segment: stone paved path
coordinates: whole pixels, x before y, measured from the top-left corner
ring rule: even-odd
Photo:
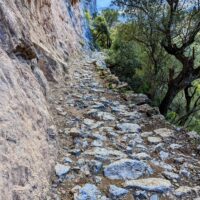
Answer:
[[[107,70],[103,71],[96,66],[101,61],[97,53],[93,58],[86,56],[76,60],[71,63],[69,73],[65,78],[65,82],[58,84],[52,84],[52,94],[49,100],[54,118],[59,134],[59,155],[52,181],[51,196],[46,199],[77,200],[116,200],[120,199],[129,200],[139,200],[148,199],[152,200],[165,199],[198,199],[200,191],[200,164],[198,148],[199,142],[199,136],[193,132],[187,133],[182,130],[173,127],[166,122],[156,109],[145,104],[146,100],[145,96],[132,94],[126,95],[122,95],[116,91],[108,89],[105,85],[104,81],[100,79],[100,75],[107,74],[112,77]]]

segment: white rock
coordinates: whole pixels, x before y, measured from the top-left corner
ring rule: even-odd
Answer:
[[[55,167],[55,171],[57,176],[62,176],[68,173],[70,169],[70,167],[65,165],[57,164]]]
[[[84,119],[83,123],[88,126],[90,126],[94,124],[96,122],[94,120],[88,119]]]
[[[137,133],[141,131],[141,127],[137,124],[127,123],[121,123],[123,124],[119,124],[118,123],[117,128],[126,133]]]
[[[164,172],[163,173],[163,174],[166,178],[174,180],[178,180],[180,178],[178,174],[171,172],[166,171]]]
[[[169,158],[169,153],[167,152],[161,151],[160,153],[160,157],[163,161]]]
[[[136,157],[141,160],[150,160],[151,158],[147,153],[143,152],[136,154]]]
[[[195,131],[190,131],[192,132],[188,132],[187,135],[192,139],[200,139],[200,135]]]
[[[141,132],[141,137],[145,138],[150,136],[153,135],[153,132],[143,132],[142,134]]]
[[[185,195],[189,193],[193,190],[193,188],[186,186],[183,186],[179,187],[179,188],[175,190],[175,195],[180,197],[181,196]]]
[[[163,138],[167,138],[173,136],[174,131],[170,129],[165,128],[162,128],[154,130],[155,133]]]
[[[174,149],[178,149],[182,147],[183,145],[176,144],[172,144],[171,143],[170,148],[174,150]]]
[[[155,144],[159,144],[158,143],[162,142],[162,139],[159,137],[148,137],[147,139],[149,143]]]
[[[142,179],[126,181],[124,185],[126,187],[131,188],[135,188],[139,189],[144,190],[155,192],[166,192],[170,190],[171,190],[172,185],[170,181],[165,179],[157,178],[148,178],[146,179]]]
[[[116,120],[114,115],[111,114],[106,112],[99,112],[98,111],[97,116],[100,120],[111,121],[115,121]]]
[[[103,146],[103,142],[100,140],[94,140],[91,145],[91,146],[96,147],[102,147]]]

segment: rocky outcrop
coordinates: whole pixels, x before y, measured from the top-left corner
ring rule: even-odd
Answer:
[[[84,37],[83,13],[78,2],[67,0],[9,0],[0,1],[0,199],[5,200],[10,200],[45,199],[48,188],[51,171],[57,155],[57,132],[48,107],[47,99],[49,92],[49,81],[55,83],[60,81],[68,69],[67,61],[71,58],[79,55],[81,50],[86,45]]]

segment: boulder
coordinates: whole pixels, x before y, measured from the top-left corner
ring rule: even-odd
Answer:
[[[105,167],[104,171],[104,175],[108,178],[114,180],[123,180],[132,179],[136,179],[140,177],[151,173],[152,169],[144,162],[136,160],[126,159],[121,159],[123,160],[116,161]]]
[[[130,180],[125,182],[124,185],[124,186],[128,188],[132,188],[144,190],[152,192],[158,192],[162,193],[170,191],[172,189],[172,185],[171,182],[165,179],[157,178],[145,178],[147,179]]]

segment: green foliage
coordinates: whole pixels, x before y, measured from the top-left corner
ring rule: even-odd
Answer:
[[[119,76],[119,77],[122,81],[126,81],[131,86],[136,89],[140,83],[140,79],[136,80],[138,81],[133,82],[134,75],[136,74],[136,70],[140,68],[141,66],[140,62],[138,60],[135,55],[135,50],[136,44],[132,41],[127,41],[126,35],[125,33],[123,38],[124,27],[125,29],[126,27],[125,25],[121,25],[119,26],[118,26],[113,34],[113,43],[111,48],[109,51],[109,58],[107,62],[110,67],[111,71],[117,75]]]
[[[95,43],[99,46],[97,47],[104,48],[110,48],[111,44],[110,32],[109,32],[106,20],[105,19],[103,16],[97,16],[93,21],[92,26],[93,24],[92,29],[92,31]]]
[[[109,29],[113,27],[116,22],[117,24],[118,20],[119,14],[117,10],[110,9],[106,9],[102,11],[102,15],[105,19],[109,28]]]
[[[89,23],[90,23],[90,22],[92,19],[92,17],[89,11],[85,10],[85,17]]]
[[[111,36],[111,28],[118,20],[118,12],[114,10],[108,9],[104,10],[103,10],[101,14],[97,16],[93,19],[92,18],[88,12],[85,12],[86,19],[89,21],[91,30],[93,35],[94,41],[94,42],[98,48],[102,49],[106,49],[110,48],[112,43]]]
[[[191,17],[194,22],[199,20],[200,9],[196,15],[195,10],[188,10],[182,11],[181,9],[186,7],[181,7],[175,11],[170,30],[167,29],[169,24],[170,14],[168,7],[163,4],[164,1],[155,0],[157,1],[118,0],[114,0],[125,12],[129,18],[126,23],[118,22],[119,13],[114,10],[105,10],[92,21],[92,30],[95,42],[102,49],[108,49],[107,51],[109,56],[107,62],[112,72],[118,76],[120,80],[128,83],[134,91],[147,94],[151,98],[153,106],[159,106],[166,95],[170,81],[176,78],[183,71],[183,65],[180,59],[179,61],[174,54],[167,51],[165,47],[171,39],[172,47],[181,47],[185,39],[187,43],[186,32],[189,36],[197,23],[190,23]],[[167,119],[174,124],[184,126],[192,130],[200,131],[200,79],[191,82],[188,90],[189,100],[187,103],[184,88],[177,92],[176,96],[168,108]],[[200,35],[197,35],[192,45],[185,49],[183,55],[192,57],[195,55],[195,61],[196,68],[199,64],[200,58],[200,51],[199,44]],[[170,35],[166,36],[166,31],[171,31]],[[184,27],[188,22],[187,33]],[[135,5],[135,10],[130,7]],[[142,12],[140,6],[145,9]]]

